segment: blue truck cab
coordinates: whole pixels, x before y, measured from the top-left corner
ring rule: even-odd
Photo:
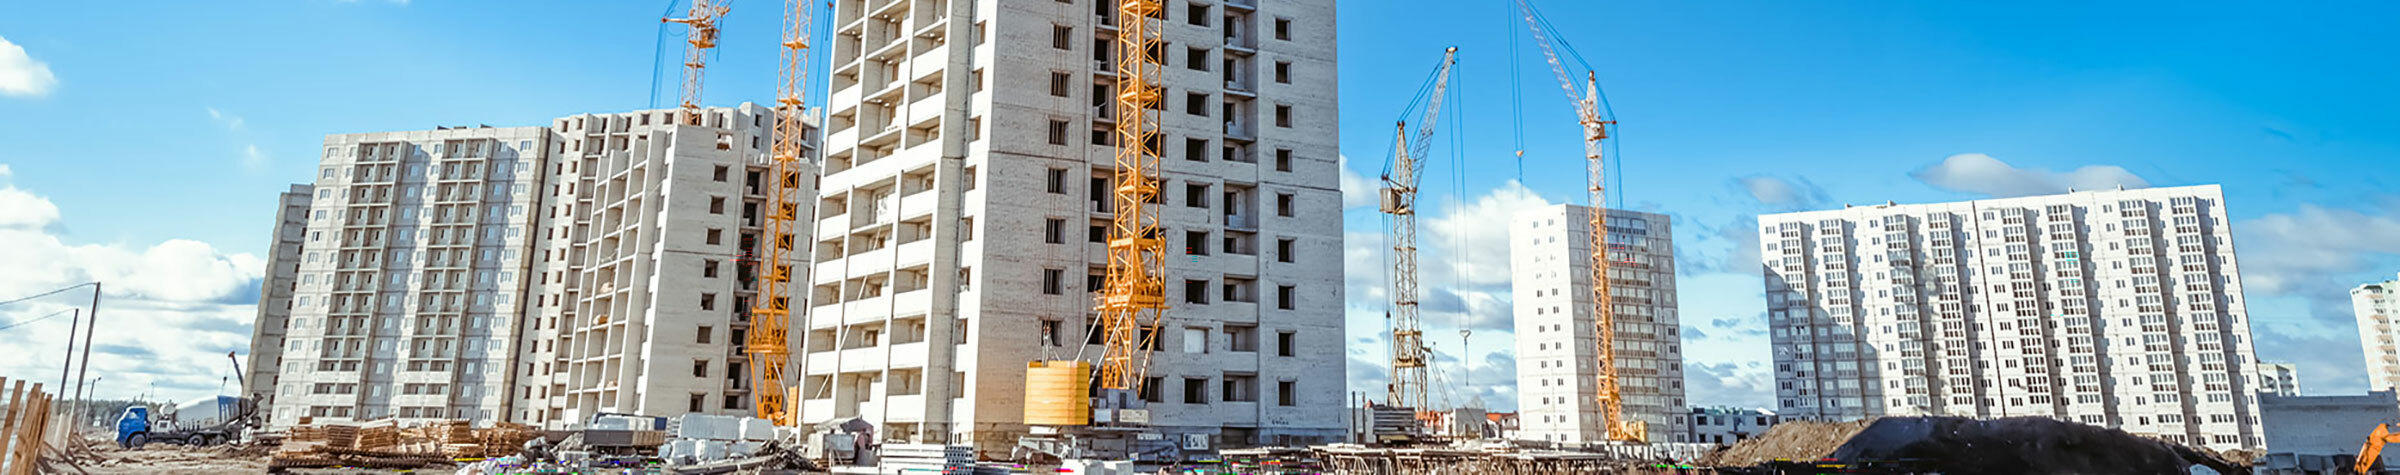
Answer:
[[[147,441],[147,435],[150,430],[149,408],[140,406],[133,406],[126,409],[117,422],[117,432],[116,441],[120,446],[127,447],[137,446]]]

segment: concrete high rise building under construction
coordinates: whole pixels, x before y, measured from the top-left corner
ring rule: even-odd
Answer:
[[[968,444],[1005,451],[1031,429],[1023,422],[1027,362],[1100,354],[1093,326],[1094,294],[1106,266],[1105,238],[1112,193],[1116,13],[1117,1],[836,0],[834,4],[824,165],[806,322],[795,326],[803,421],[859,417],[875,423],[886,440]],[[1332,0],[1211,0],[1168,3],[1162,14],[1164,108],[1150,111],[1160,125],[1164,236],[1173,257],[1166,265],[1168,307],[1143,389],[1156,429],[1188,447],[1314,442],[1340,438],[1344,427],[1343,286]]]

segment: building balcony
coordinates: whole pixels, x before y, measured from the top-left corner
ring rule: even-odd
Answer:
[[[889,366],[893,368],[920,368],[925,367],[929,351],[926,342],[916,342],[893,345],[889,354]]]
[[[846,313],[842,317],[843,324],[852,324],[880,322],[891,315],[891,296],[876,296],[876,297],[860,298],[844,304]]]
[[[874,372],[884,370],[886,361],[885,354],[887,348],[876,346],[840,350],[839,370],[843,372]]]
[[[891,297],[890,315],[901,317],[919,316],[926,315],[929,309],[932,295],[928,289],[918,289],[910,291],[903,292]]]

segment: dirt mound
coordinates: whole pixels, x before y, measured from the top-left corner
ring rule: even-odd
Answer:
[[[1730,467],[1735,466],[1752,466],[1780,460],[1805,461],[1825,458],[1866,427],[1871,421],[1837,422],[1789,421],[1775,425],[1759,436],[1735,444],[1701,459],[1698,464],[1702,466]]]
[[[2184,446],[2131,435],[2120,430],[2034,417],[1980,420],[1956,417],[1879,418],[1833,451],[1830,458],[1853,467],[1879,467],[1906,471],[1954,474],[2046,473],[2077,474],[2158,473],[2186,473],[2191,466],[2204,465],[2220,473],[2248,473],[2245,469]]]

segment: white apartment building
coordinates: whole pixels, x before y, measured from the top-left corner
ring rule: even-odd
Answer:
[[[539,175],[550,134],[540,127],[480,128],[328,135],[308,211],[270,424],[286,427],[308,416],[319,422],[392,417],[403,421],[441,419],[491,419],[507,412],[512,348],[524,299]]]
[[[2295,365],[2287,363],[2267,363],[2263,362],[2256,365],[2254,386],[2259,394],[2263,396],[2267,395],[2291,397],[2300,395],[2298,376]]]
[[[1518,379],[1520,437],[1532,440],[1585,443],[1606,441],[1607,427],[1597,403],[1598,360],[1591,277],[1590,208],[1573,204],[1518,211],[1510,228],[1512,286]],[[1616,327],[1615,353],[1623,415],[1647,423],[1649,441],[1690,442],[1686,408],[1671,222],[1668,215],[1609,209],[1608,226],[1611,295]]]
[[[737,107],[703,109],[701,126],[677,123],[677,109],[569,116],[552,121],[552,165],[541,171],[548,185],[540,190],[542,219],[534,247],[533,306],[529,309],[517,372],[518,421],[562,429],[601,413],[669,416],[687,413],[753,414],[752,378],[744,348],[763,273],[769,193],[776,192],[770,170],[774,111],[748,102]],[[785,196],[799,207],[791,256],[794,289],[806,282],[816,164],[802,163],[801,182]],[[794,301],[794,322],[804,306]],[[786,343],[797,347],[797,332]]]
[[[314,199],[312,186],[295,184],[278,196],[277,224],[268,253],[254,325],[248,362],[244,366],[246,384],[240,393],[245,396],[266,396],[261,400],[270,400],[277,391],[277,381],[294,294],[297,289],[299,268],[308,229],[310,205]]]
[[[2400,347],[2395,347],[2395,336],[2400,336],[2400,329],[2395,329],[2394,317],[2400,317],[2400,279],[2360,285],[2350,292],[2368,376],[2369,391],[2400,389]]]
[[[748,414],[752,407],[741,348],[753,304],[769,179],[766,170],[773,114],[758,105],[704,109],[700,126],[675,124],[673,109],[569,116],[546,127],[460,128],[328,136],[318,183],[293,190],[311,198],[287,205],[283,213],[305,221],[304,235],[279,229],[275,255],[293,253],[294,277],[270,273],[258,325],[259,341],[284,331],[272,416],[274,425],[393,417],[405,422],[442,419],[505,420],[562,429],[600,412],[668,416],[692,412]],[[802,203],[801,227],[808,227],[806,200],[814,196],[815,166],[808,163],[791,198]],[[278,278],[293,282],[288,325],[273,312]],[[274,350],[253,349],[254,366],[264,363]],[[807,254],[803,237],[793,260]]]
[[[1888,415],[2043,416],[2110,427],[2219,449],[2260,447],[2263,441],[2251,374],[2255,361],[2230,228],[2220,188],[2211,185],[2093,192],[1933,204],[1872,206],[1766,215],[1760,218],[1762,258],[1781,411],[1787,418],[1845,420]]]
[[[825,148],[808,322],[793,331],[804,336],[801,418],[808,422],[860,416],[877,425],[883,440],[971,444],[1004,451],[1025,433],[1023,384],[1028,361],[1099,355],[1089,331],[1094,290],[1103,273],[1113,157],[1114,2],[1095,0],[836,0]],[[1343,433],[1342,274],[1333,5],[1331,0],[1202,0],[1165,2],[1164,109],[1152,111],[1161,123],[1165,201],[1160,207],[1167,240],[1185,252],[1167,264],[1170,305],[1144,390],[1155,428],[1178,441],[1200,434],[1220,447],[1335,440]]]

